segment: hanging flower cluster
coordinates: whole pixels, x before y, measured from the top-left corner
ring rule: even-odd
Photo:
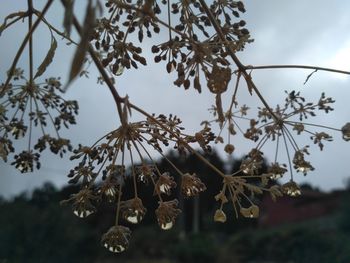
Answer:
[[[24,71],[17,68],[13,77],[13,81],[6,85],[0,85],[1,94],[0,113],[0,131],[1,135],[0,142],[0,157],[6,162],[10,153],[15,151],[14,141],[19,140],[28,140],[28,147],[19,154],[14,155],[14,160],[11,164],[15,166],[22,173],[32,172],[35,166],[38,170],[40,167],[39,157],[41,152],[48,148],[53,153],[62,156],[68,151],[72,151],[72,147],[69,140],[61,137],[59,132],[62,127],[69,128],[70,125],[76,124],[75,116],[78,114],[78,103],[73,100],[64,100],[59,93],[63,92],[61,83],[59,78],[49,78],[42,82],[36,82],[27,80],[24,75]],[[34,132],[37,128],[38,132]],[[38,133],[42,135],[37,136]]]
[[[151,184],[154,190],[154,195],[159,200],[159,205],[155,212],[159,226],[164,230],[170,230],[175,224],[176,218],[181,211],[178,207],[178,203],[176,199],[165,201],[164,198],[170,195],[177,186],[173,176],[168,171],[160,171],[157,165],[152,158],[146,145],[150,145],[164,157],[162,147],[172,144],[182,155],[190,149],[178,146],[196,142],[204,150],[208,150],[207,146],[214,138],[209,129],[201,130],[195,137],[185,134],[181,125],[181,121],[178,117],[171,115],[167,117],[163,115],[158,116],[151,116],[145,121],[130,123],[126,121],[117,129],[108,133],[100,139],[91,147],[81,146],[73,152],[72,160],[80,160],[76,167],[72,169],[68,175],[70,184],[80,184],[81,190],[62,203],[72,203],[73,213],[79,217],[86,217],[97,211],[98,204],[105,201],[116,204],[116,223],[102,238],[102,244],[112,252],[121,252],[127,249],[131,231],[121,223],[139,224],[146,214],[147,210],[138,194],[138,188],[147,187]],[[176,170],[181,179],[181,191],[187,197],[195,196],[207,188],[195,174],[183,174],[180,170]],[[123,188],[126,180],[132,180],[134,188],[134,198],[123,200]],[[127,170],[124,163],[127,157],[131,162],[131,168]],[[175,167],[173,163],[167,159],[170,164]],[[102,179],[99,183],[98,178]]]
[[[253,41],[244,21],[239,17],[246,11],[242,1],[226,0],[212,1],[209,7],[204,0],[186,0],[180,1],[160,0],[119,0],[87,1],[84,25],[80,26],[74,15],[73,1],[61,1],[65,8],[64,27],[66,32],[61,32],[44,17],[53,1],[48,1],[42,12],[35,9],[32,0],[28,0],[28,10],[7,15],[0,27],[0,34],[19,21],[27,19],[29,29],[4,82],[0,86],[0,158],[6,162],[11,154],[15,155],[11,164],[24,174],[40,168],[40,153],[47,148],[52,152],[61,156],[73,149],[69,140],[60,136],[60,129],[75,124],[79,106],[75,100],[65,100],[62,96],[63,89],[59,78],[47,78],[42,82],[40,78],[54,59],[57,42],[54,36],[58,35],[77,47],[72,64],[68,84],[77,76],[88,76],[86,65],[95,64],[99,71],[98,83],[104,84],[109,88],[116,103],[120,122],[120,127],[104,135],[91,146],[79,146],[73,152],[71,159],[76,161],[76,166],[69,171],[69,183],[79,185],[81,189],[62,203],[71,203],[73,214],[80,218],[85,218],[95,213],[102,202],[115,203],[116,217],[115,224],[102,236],[101,244],[111,252],[118,253],[125,251],[128,247],[132,231],[124,224],[139,224],[144,218],[148,210],[139,195],[139,188],[151,187],[159,205],[155,212],[159,227],[164,230],[172,229],[180,212],[178,200],[170,197],[176,188],[186,198],[197,196],[207,188],[196,173],[183,173],[164,155],[164,148],[173,147],[181,156],[192,152],[222,178],[222,188],[215,198],[219,205],[214,214],[214,221],[224,223],[227,219],[223,205],[232,204],[236,217],[257,218],[260,212],[256,200],[257,195],[268,193],[273,200],[284,194],[295,197],[300,195],[301,191],[293,176],[295,172],[306,175],[315,169],[308,157],[310,153],[310,145],[301,146],[297,140],[297,136],[307,136],[322,151],[327,143],[333,140],[327,129],[341,132],[344,141],[350,141],[350,122],[339,129],[321,125],[308,121],[318,114],[332,112],[334,100],[323,93],[316,102],[309,102],[297,91],[286,92],[286,100],[273,108],[269,105],[253,81],[254,66],[244,66],[235,54],[244,50],[245,46]],[[214,98],[214,105],[210,110],[214,119],[202,121],[203,129],[192,135],[185,133],[180,119],[174,115],[151,115],[129,102],[128,97],[121,97],[114,85],[113,80],[127,69],[148,65],[142,46],[146,35],[150,40],[154,63],[166,62],[165,68],[168,73],[177,72],[173,85],[187,89],[192,87],[200,93],[205,86]],[[256,144],[243,159],[238,171],[231,174],[223,173],[193,148],[198,147],[204,152],[211,152],[212,142],[224,144],[224,151],[231,156],[237,147],[232,139],[239,136]],[[33,51],[33,33],[40,22],[50,31],[51,47],[41,63],[34,72]],[[241,104],[243,98],[238,98],[238,90],[242,88],[242,78],[250,95],[258,97],[263,106],[257,108],[257,114],[252,113],[253,103]],[[154,150],[167,160],[177,173],[161,171],[152,157],[150,149]],[[262,174],[265,157],[263,147],[269,143],[275,144],[275,155],[266,172]],[[29,71],[27,75],[16,65],[27,43],[29,47]],[[27,149],[18,152],[15,140],[28,140]],[[129,179],[133,185],[133,197],[124,193],[124,185]],[[81,37],[79,44],[69,37],[73,25]],[[144,115],[141,121],[130,122],[132,110]],[[97,18],[98,10],[102,8],[100,2],[104,2],[107,11]],[[288,176],[288,182],[280,186],[275,181]],[[157,41],[156,36],[162,28],[168,32],[167,36],[160,35]],[[218,124],[219,131],[216,135],[212,129],[213,124]],[[224,104],[224,97],[232,98],[228,106]],[[33,15],[38,20],[33,23]],[[132,38],[136,36],[139,43]]]

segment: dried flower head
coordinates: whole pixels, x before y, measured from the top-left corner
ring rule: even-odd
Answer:
[[[286,165],[284,164],[280,165],[277,161],[276,163],[272,163],[270,167],[268,169],[268,174],[269,174],[271,179],[276,180],[282,177],[287,172]]]
[[[71,178],[68,182],[71,184],[75,184],[79,182],[80,179],[82,179],[82,183],[85,185],[92,181],[96,176],[96,173],[93,172],[94,167],[90,165],[85,165],[82,163],[81,163],[69,172],[68,177]]]
[[[225,223],[227,219],[226,215],[223,211],[222,209],[217,209],[215,212],[214,217],[214,221],[216,222]]]
[[[197,195],[201,192],[205,191],[207,189],[206,188],[205,184],[201,181],[199,177],[197,177],[195,173],[193,174],[191,174],[187,173],[182,176],[182,181],[181,188],[182,192],[185,196],[190,197]]]
[[[58,94],[63,92],[59,78],[48,78],[40,83],[35,83],[34,79],[29,80],[23,75],[24,71],[17,69],[10,74],[20,74],[20,76],[10,75],[14,78],[8,78],[11,82],[6,85],[0,85],[0,99],[3,99],[0,105],[0,127],[1,137],[7,140],[7,145],[12,144],[12,139],[17,140],[29,135],[28,149],[15,156],[15,161],[11,163],[17,167],[22,172],[32,172],[34,168],[40,169],[39,157],[41,156],[37,153],[33,153],[35,149],[41,152],[47,148],[49,148],[53,154],[59,154],[61,158],[68,151],[72,150],[69,140],[62,138],[59,133],[62,123],[67,129],[70,124],[75,124],[75,117],[78,113],[78,106],[77,101],[65,100]],[[11,147],[0,147],[1,156],[4,160],[11,151]],[[34,128],[39,128],[39,135],[33,132]],[[55,131],[56,136],[49,135],[50,130]],[[7,113],[13,112],[11,117],[6,116]],[[42,73],[35,76],[39,77]],[[41,65],[38,70],[38,74],[40,70]],[[35,139],[37,142],[32,143]],[[24,84],[22,80],[26,80]],[[32,164],[36,161],[36,165]],[[7,110],[10,108],[14,110]]]
[[[241,215],[247,218],[255,218],[259,217],[259,207],[255,205],[251,205],[251,206],[247,208],[241,207],[240,210]]]
[[[227,89],[228,84],[231,79],[231,69],[228,67],[221,67],[216,64],[212,67],[212,72],[208,75],[208,79],[207,85],[209,89],[212,93],[218,94],[219,93],[220,94],[226,91]]]
[[[106,179],[101,185],[100,189],[98,190],[98,194],[103,194],[106,198],[108,202],[114,202],[116,198],[118,191],[117,187],[118,183],[117,184],[116,180]]]
[[[84,218],[96,212],[96,208],[95,207],[92,203],[92,199],[93,200],[97,198],[94,196],[92,191],[88,189],[81,189],[77,194],[73,194],[72,197],[67,200],[62,201],[61,203],[63,204],[69,202],[73,202],[72,207],[73,213],[77,216],[81,218]]]
[[[230,144],[226,144],[224,148],[224,151],[229,154],[232,154],[233,153],[235,149],[234,145]]]
[[[251,175],[258,174],[262,166],[262,162],[261,161],[257,161],[253,159],[249,158],[243,160],[240,167],[240,171],[241,169],[243,173]]]
[[[102,237],[101,240],[101,244],[110,251],[116,253],[120,253],[124,251],[128,248],[131,235],[131,232],[129,228],[124,226],[118,225],[119,226],[114,226],[109,229]]]
[[[141,222],[147,210],[146,209],[143,205],[141,199],[137,197],[135,197],[135,198],[121,202],[120,207],[121,212],[124,219],[130,223],[135,224],[137,224]]]
[[[4,137],[0,137],[0,156],[6,163],[7,159],[7,155],[8,156],[10,152],[14,152],[14,146],[13,148],[11,140],[8,139]]]
[[[302,172],[305,176],[307,173],[308,172],[314,170],[314,167],[309,163],[311,162],[305,161],[304,156],[304,152],[303,154],[302,150],[298,150],[300,151],[296,151],[293,159],[294,167],[297,171],[298,172]]]
[[[39,160],[40,154],[36,153],[35,153],[32,151],[23,151],[19,154],[14,156],[15,160],[15,161],[11,163],[13,165],[22,173],[32,172],[33,170],[34,164],[38,170],[40,168],[40,164]]]
[[[27,126],[25,126],[23,120],[19,121],[16,120],[18,119],[13,119],[11,123],[10,122],[11,132],[12,136],[16,139],[19,139],[25,136],[27,130]]]
[[[155,195],[158,193],[163,193],[169,195],[171,194],[171,189],[176,187],[176,182],[175,182],[173,177],[168,174],[170,173],[165,172],[159,176],[158,180],[155,186]]]
[[[299,186],[292,180],[290,180],[290,181],[281,186],[282,192],[288,195],[293,197],[301,195],[301,191]]]
[[[144,183],[148,184],[149,181],[153,181],[151,180],[155,177],[154,170],[155,170],[153,165],[150,165],[144,164],[140,166],[137,166],[136,168],[136,172],[138,175],[138,180]]]
[[[349,141],[350,139],[350,122],[347,123],[343,126],[341,130],[342,132],[343,138],[345,141]]]
[[[177,216],[181,213],[181,210],[177,208],[178,204],[178,202],[175,198],[174,200],[165,202],[160,202],[158,207],[155,212],[156,214],[159,226],[164,230],[168,230],[172,228],[175,223],[175,220]]]

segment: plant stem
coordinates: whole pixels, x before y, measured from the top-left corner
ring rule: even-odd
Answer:
[[[220,26],[207,5],[205,1],[206,0],[199,0],[200,3],[208,17],[214,28],[221,40],[223,42],[228,53],[231,57],[234,62],[245,79],[249,88],[251,88],[257,95],[261,101],[270,113],[274,118],[276,120],[278,120],[278,118],[275,114],[270,108],[268,104],[252,80],[250,75],[246,72],[247,67],[243,65],[236,55],[235,54],[235,53],[231,48],[225,36],[222,31]]]
[[[29,37],[29,85],[33,86],[34,82],[33,84],[33,32]],[[32,0],[28,0],[28,32],[31,32],[32,25],[33,9]],[[32,86],[31,88],[33,88]]]
[[[288,68],[305,69],[309,69],[316,70],[325,71],[343,74],[350,75],[350,72],[348,71],[338,70],[330,68],[320,67],[316,66],[300,65],[270,65],[256,66],[250,65],[245,67],[247,68],[245,69],[253,69],[251,70],[258,69],[284,69]]]

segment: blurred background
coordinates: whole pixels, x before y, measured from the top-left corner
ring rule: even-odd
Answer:
[[[195,169],[209,188],[198,197],[193,199],[183,199],[177,191],[169,198],[178,198],[182,213],[177,219],[175,227],[166,231],[159,229],[154,212],[158,205],[153,195],[153,186],[140,188],[139,196],[148,209],[146,215],[140,225],[124,224],[132,230],[129,249],[121,254],[111,253],[100,244],[101,235],[112,225],[115,219],[115,205],[105,204],[98,205],[98,212],[85,219],[81,219],[74,215],[70,206],[60,206],[59,202],[78,190],[77,187],[68,186],[58,189],[51,183],[47,183],[30,193],[21,193],[10,200],[0,199],[0,262],[117,262],[140,263],[217,262],[296,263],[316,261],[320,263],[339,262],[350,262],[350,183],[342,189],[325,193],[307,184],[301,185],[302,195],[296,198],[282,197],[273,202],[268,194],[254,200],[260,207],[261,213],[259,219],[236,218],[231,204],[223,207],[228,219],[226,223],[215,223],[212,218],[218,205],[214,198],[221,188],[222,184],[221,179],[208,171],[195,156],[180,158],[172,152],[167,157],[185,172]],[[225,169],[225,163],[216,152],[206,157],[221,169]],[[165,160],[159,160],[159,169],[174,172]],[[132,185],[127,183],[123,193],[132,193]],[[231,171],[235,171],[241,162],[235,161]]]

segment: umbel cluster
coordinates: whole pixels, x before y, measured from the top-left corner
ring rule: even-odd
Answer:
[[[166,149],[173,148],[181,155],[193,154],[222,179],[222,187],[215,197],[218,205],[213,217],[214,221],[223,223],[227,220],[224,206],[232,205],[236,215],[254,219],[260,215],[255,196],[268,192],[274,200],[281,195],[297,196],[301,194],[300,188],[294,180],[294,173],[306,174],[315,169],[308,159],[310,145],[300,145],[297,136],[307,137],[321,150],[334,139],[327,131],[339,131],[345,141],[350,141],[350,122],[339,128],[328,127],[309,121],[317,114],[327,114],[333,111],[334,100],[323,93],[314,101],[309,101],[296,91],[285,92],[285,99],[275,106],[271,106],[254,83],[252,72],[260,67],[244,66],[235,54],[244,51],[245,46],[253,41],[244,21],[239,17],[246,11],[242,1],[225,0],[211,1],[209,7],[205,0],[87,0],[83,25],[76,19],[74,11],[80,2],[72,0],[61,0],[65,15],[61,21],[48,21],[46,15],[54,1],[47,0],[42,10],[36,10],[32,0],[27,0],[27,9],[7,15],[0,27],[0,34],[3,39],[13,25],[23,21],[27,23],[28,30],[0,85],[0,157],[23,173],[33,172],[41,167],[40,158],[42,153],[47,150],[62,157],[69,152],[75,166],[68,173],[69,183],[79,185],[80,190],[61,203],[71,204],[73,213],[80,218],[85,218],[96,212],[99,205],[104,202],[111,203],[115,208],[115,223],[101,238],[102,245],[112,252],[122,252],[128,248],[131,232],[125,224],[139,224],[148,210],[139,195],[140,188],[151,187],[159,206],[155,212],[159,227],[164,230],[172,229],[180,212],[178,200],[169,198],[177,186],[185,199],[201,194],[207,187],[195,171],[184,173],[165,155]],[[165,64],[164,74],[170,74],[176,87],[192,88],[199,92],[207,88],[214,100],[213,105],[209,110],[209,118],[201,123],[201,129],[193,134],[187,134],[179,117],[172,114],[151,114],[140,108],[127,96],[120,96],[116,84],[119,76],[128,70],[150,65],[152,62]],[[89,66],[96,66],[99,73],[97,83],[108,89],[116,105],[116,115],[119,120],[119,127],[107,133],[89,146],[84,146],[62,137],[62,129],[66,129],[75,124],[79,108],[77,101],[64,99],[64,93],[75,77],[90,77]],[[233,140],[246,140],[256,143],[242,161],[239,171],[227,175],[203,157],[203,153],[210,152],[213,144],[223,144],[226,154],[233,154],[236,149]],[[67,84],[62,84],[60,78],[45,76],[47,68],[54,65],[56,50],[61,41],[76,48]],[[39,26],[46,28],[50,46],[47,53],[40,64],[36,65],[33,58],[38,51],[32,46]],[[275,145],[273,160],[269,165],[266,173],[260,173],[264,160],[264,147],[267,143]],[[167,161],[176,173],[161,170],[153,159],[154,150]],[[257,107],[239,95],[244,91],[258,98],[261,104]],[[126,199],[125,184],[129,179],[133,186],[133,198]],[[146,59],[144,53],[146,36],[152,43],[149,52],[154,59]],[[24,51],[28,52],[28,67],[24,71],[19,64]],[[275,181],[283,176],[290,179],[280,187]],[[70,34],[74,30],[81,36],[77,39]],[[133,121],[135,113],[142,116],[141,120]],[[231,99],[227,106],[224,102],[223,97]],[[314,67],[315,71],[329,69]]]

